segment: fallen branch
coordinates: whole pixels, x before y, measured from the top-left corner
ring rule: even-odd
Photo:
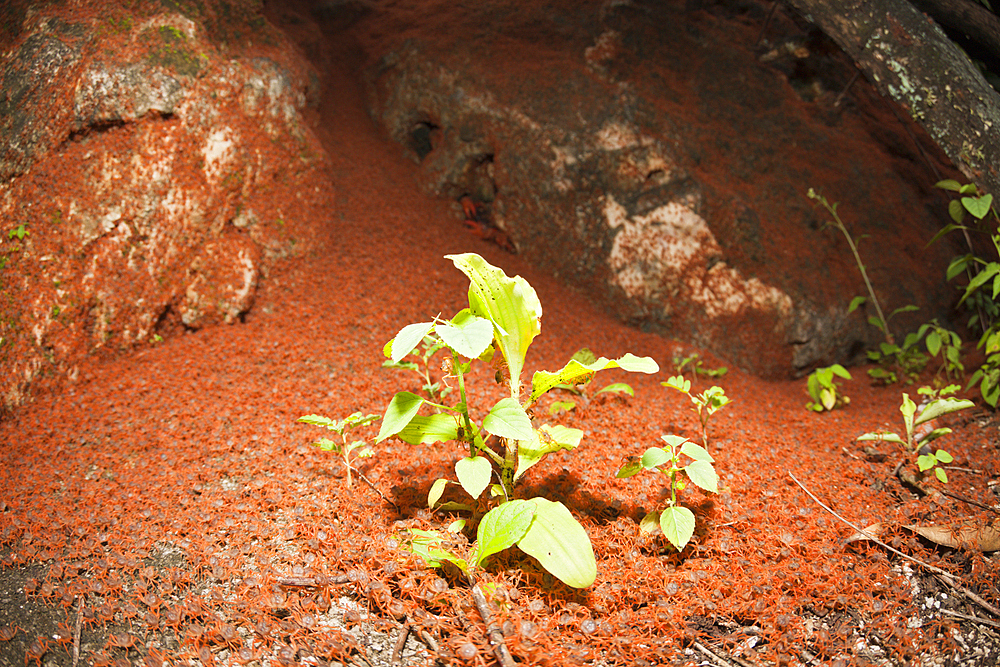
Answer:
[[[495,624],[486,599],[471,573],[468,577],[468,581],[472,588],[473,598],[476,606],[487,627],[487,635],[498,662],[502,667],[516,667],[512,656],[506,646],[503,633],[500,627]]]
[[[993,628],[1000,629],[1000,623],[987,619],[950,610],[942,609],[941,613],[946,615],[955,617],[972,622],[988,626]]]
[[[906,554],[890,546],[865,530],[855,525],[842,517],[822,502],[789,471],[788,476],[820,506],[833,516],[856,531],[860,535],[888,550],[938,575],[942,582],[961,593],[993,615],[1000,617],[1000,609],[989,603],[976,594],[957,583],[960,579],[948,572]]]
[[[401,625],[399,636],[395,644],[392,656],[391,665],[397,665],[401,664],[402,658],[402,653],[409,634],[410,628],[409,619]]]

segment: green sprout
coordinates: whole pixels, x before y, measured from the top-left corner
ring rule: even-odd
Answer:
[[[850,403],[850,398],[840,393],[839,389],[840,385],[833,380],[834,376],[849,380],[852,378],[850,374],[841,364],[834,364],[828,367],[817,369],[808,376],[807,389],[812,401],[808,402],[805,408],[816,412],[831,411],[836,408]]]
[[[374,414],[363,415],[360,411],[352,414],[342,420],[336,420],[313,414],[301,417],[296,421],[326,428],[339,436],[339,442],[328,438],[321,438],[311,444],[324,451],[331,451],[341,455],[346,472],[346,484],[349,489],[352,485],[352,470],[356,470],[352,464],[352,455],[363,457],[370,457],[374,453],[372,448],[364,439],[348,442],[348,435],[351,430],[362,427],[380,419],[380,415]]]
[[[699,394],[691,394],[691,382],[680,375],[670,377],[666,382],[661,382],[662,386],[674,389],[689,396],[698,415],[701,427],[703,445],[707,450],[708,444],[707,429],[710,417],[732,401],[725,394],[724,389],[718,386],[713,386]]]
[[[616,478],[627,478],[645,470],[667,474],[670,480],[671,500],[665,509],[648,513],[640,523],[640,530],[654,533],[658,528],[678,551],[682,551],[692,537],[696,522],[693,511],[677,504],[677,492],[684,489],[684,481],[678,477],[683,473],[695,485],[708,492],[717,493],[718,477],[713,465],[714,459],[705,449],[677,435],[664,435],[660,437],[666,444],[668,448],[652,447],[647,449],[641,458],[634,458],[624,464],[616,474]],[[681,455],[692,458],[691,463],[681,467]]]

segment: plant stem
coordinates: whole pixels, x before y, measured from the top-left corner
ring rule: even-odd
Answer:
[[[842,232],[846,239],[852,252],[865,283],[872,302],[877,312],[878,317],[883,325],[883,332],[889,345],[894,345],[894,338],[889,330],[888,323],[884,315],[874,291],[854,241],[849,232],[837,213],[835,206],[831,206],[824,196],[814,195],[828,211],[835,221],[834,226]]]
[[[452,368],[457,374],[459,384],[461,404],[463,407],[462,414],[465,425],[466,434],[469,436],[470,457],[476,457],[475,437],[468,411],[466,391],[464,381],[464,377],[458,357],[456,353],[452,352]]]

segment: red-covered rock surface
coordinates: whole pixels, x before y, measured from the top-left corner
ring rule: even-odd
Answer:
[[[968,616],[988,617],[985,609],[883,548],[845,541],[854,531],[824,511],[788,477],[791,472],[824,503],[858,526],[884,522],[883,538],[900,550],[959,576],[961,585],[997,606],[997,565],[974,549],[938,550],[901,527],[910,524],[987,525],[995,519],[997,416],[977,408],[945,420],[957,431],[938,442],[956,457],[947,496],[919,497],[893,474],[898,461],[913,461],[893,444],[876,447],[883,457],[864,454],[854,438],[876,428],[900,429],[900,387],[871,388],[860,368],[844,386],[850,406],[822,416],[806,412],[804,381],[765,382],[734,370],[717,381],[733,400],[709,425],[722,490],[710,497],[690,486],[680,497],[699,519],[694,540],[680,555],[660,537],[640,537],[637,523],[646,512],[664,505],[670,490],[652,475],[615,480],[619,465],[671,433],[699,439],[698,423],[687,398],[661,387],[675,357],[694,351],[681,343],[634,331],[602,313],[584,295],[465,231],[458,206],[421,194],[414,185],[417,169],[400,148],[375,130],[362,105],[362,91],[346,59],[332,71],[314,128],[328,151],[334,193],[314,225],[323,230],[306,257],[276,260],[244,321],[185,333],[178,323],[163,330],[163,340],[124,354],[94,354],[82,362],[76,381],[41,384],[34,400],[0,422],[0,665],[73,665],[75,649],[82,664],[323,664],[355,655],[372,664],[389,664],[403,627],[409,638],[401,651],[401,663],[491,664],[494,660],[468,588],[446,573],[429,569],[402,548],[405,528],[443,529],[454,517],[423,509],[431,482],[452,474],[459,447],[383,443],[358,466],[382,495],[361,483],[347,489],[338,459],[308,445],[322,432],[294,420],[312,412],[338,418],[356,410],[381,413],[397,389],[420,390],[416,377],[381,368],[383,346],[404,324],[458,311],[466,302],[467,280],[442,255],[473,251],[534,285],[543,307],[542,332],[529,352],[527,371],[558,368],[581,346],[612,358],[627,352],[654,357],[663,369],[659,376],[604,375],[633,384],[635,398],[591,402],[558,420],[586,432],[579,449],[551,456],[526,474],[523,492],[564,502],[594,542],[598,579],[587,591],[568,590],[514,548],[495,557],[479,577],[496,588],[492,607],[512,654],[524,664],[695,664],[719,656],[732,664],[910,664],[934,656],[995,665],[997,646]],[[493,385],[492,370],[481,368],[469,378],[477,395]],[[702,352],[711,368],[726,363]]]

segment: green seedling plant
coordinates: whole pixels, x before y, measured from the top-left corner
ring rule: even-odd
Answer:
[[[806,405],[807,409],[817,412],[830,411],[849,404],[851,399],[840,392],[840,385],[834,380],[834,376],[850,380],[852,375],[840,364],[834,364],[831,366],[817,369],[807,377],[807,390],[812,400]]]
[[[705,367],[698,353],[693,353],[686,357],[675,356],[672,361],[676,374],[683,375],[686,369],[690,369],[694,373],[693,377],[701,375],[712,379],[720,378],[728,372],[728,368],[724,366],[713,369]]]
[[[857,296],[849,303],[848,314],[852,313],[865,303],[871,303],[877,313],[868,318],[868,323],[878,329],[884,336],[884,342],[880,343],[879,348],[868,352],[868,358],[883,367],[869,370],[869,375],[875,380],[889,384],[897,382],[900,378],[891,367],[899,369],[908,380],[913,381],[926,365],[927,357],[916,347],[919,340],[912,334],[906,337],[902,345],[898,345],[889,327],[891,319],[901,313],[919,310],[917,306],[909,305],[895,309],[886,317],[877,298],[854,239],[837,212],[838,203],[830,204],[827,199],[810,188],[807,193],[808,197],[817,201],[825,208],[834,221],[828,224],[841,232],[848,243],[867,290],[868,296]]]
[[[967,388],[979,385],[983,400],[995,409],[1000,399],[1000,283],[1000,261],[989,261],[975,254],[970,232],[987,233],[1000,260],[1000,216],[991,194],[980,192],[975,184],[961,184],[953,180],[943,180],[935,186],[957,193],[959,197],[949,202],[949,213],[953,221],[939,232],[931,242],[952,231],[960,230],[966,239],[971,253],[953,258],[945,274],[949,281],[963,274],[969,278],[960,301],[973,312],[968,323],[970,329],[975,328],[982,332],[978,345],[986,354],[985,363],[972,375]],[[966,215],[970,215],[974,221],[971,226],[965,224]]]
[[[432,382],[430,370],[431,361],[435,354],[446,347],[444,342],[431,336],[425,336],[413,351],[407,356],[417,359],[417,362],[404,360],[394,361],[390,358],[383,362],[383,367],[410,371],[416,373],[421,379],[423,383],[421,389],[426,392],[432,401],[439,401],[444,399],[453,389],[442,381]]]
[[[940,449],[931,449],[930,443],[953,431],[948,427],[934,427],[933,420],[947,414],[963,410],[974,405],[972,401],[948,396],[959,389],[959,385],[950,385],[940,390],[924,387],[918,389],[918,393],[926,397],[919,410],[906,392],[902,394],[903,398],[900,410],[903,416],[905,432],[905,439],[896,433],[879,431],[866,433],[858,437],[857,441],[883,441],[896,443],[902,445],[908,453],[917,454],[919,471],[923,473],[933,468],[936,478],[943,483],[948,483],[947,473],[937,464],[953,462],[953,458],[947,451]]]
[[[583,399],[585,404],[589,404],[590,400],[599,396],[625,395],[634,396],[634,389],[626,383],[622,382],[613,383],[605,386],[591,395],[588,390],[592,380],[593,375],[584,378],[582,382],[574,385],[562,383],[555,386],[554,389],[563,391]],[[558,400],[551,403],[549,409],[550,415],[554,415],[561,411],[569,412],[577,407],[577,402],[573,400]],[[572,359],[585,365],[594,363],[598,358],[589,348],[583,348],[573,355]]]
[[[670,481],[671,498],[666,509],[650,512],[640,521],[640,530],[653,533],[658,528],[678,552],[682,551],[692,537],[696,523],[695,516],[691,510],[678,504],[677,493],[686,487],[681,475],[686,476],[689,481],[705,491],[713,493],[718,493],[718,477],[713,465],[715,459],[703,448],[677,435],[664,435],[660,437],[666,444],[666,448],[654,447],[647,449],[641,458],[634,458],[623,465],[616,474],[616,478],[628,478],[643,470],[667,474]],[[693,461],[682,467],[681,455],[689,458]]]
[[[352,488],[352,472],[355,468],[352,463],[352,456],[369,457],[375,452],[366,439],[359,439],[348,442],[349,432],[372,423],[380,419],[380,415],[374,414],[363,415],[360,411],[352,414],[341,420],[336,420],[313,414],[301,417],[296,421],[325,428],[337,434],[339,440],[334,440],[324,437],[310,444],[324,451],[332,451],[342,457],[342,461],[346,471],[346,484],[348,488]]]
[[[694,410],[698,415],[702,433],[703,448],[708,448],[708,439],[707,432],[709,420],[713,415],[732,401],[725,394],[724,389],[718,386],[713,386],[698,394],[691,393],[691,382],[682,376],[671,376],[666,382],[661,382],[661,385],[688,395],[694,406]]]
[[[585,384],[600,370],[618,368],[632,372],[654,373],[660,370],[653,359],[626,354],[615,361],[602,357],[588,363],[573,359],[556,372],[538,371],[532,376],[530,393],[523,397],[521,377],[528,347],[540,331],[541,305],[533,288],[521,276],[510,277],[475,253],[445,256],[469,278],[468,306],[451,318],[411,324],[403,328],[384,348],[384,354],[394,362],[400,362],[427,337],[444,344],[449,356],[444,365],[457,390],[458,402],[452,405],[436,402],[406,391],[395,393],[386,410],[375,444],[393,436],[411,445],[451,442],[461,443],[469,453],[455,464],[457,483],[474,503],[440,502],[447,485],[456,483],[442,478],[432,484],[427,503],[435,509],[477,511],[481,497],[486,504],[497,503],[479,521],[472,559],[463,558],[470,572],[481,565],[496,545],[515,545],[538,560],[547,571],[571,587],[587,588],[596,578],[596,562],[587,533],[563,504],[542,498],[518,499],[515,495],[515,485],[528,470],[552,452],[575,449],[582,439],[583,431],[560,426],[534,425],[529,412],[542,396],[559,386]],[[470,406],[465,379],[474,362],[490,364],[492,378],[500,382],[506,395],[482,413]],[[423,407],[438,411],[433,414],[420,414]],[[430,538],[416,534],[427,543]]]

